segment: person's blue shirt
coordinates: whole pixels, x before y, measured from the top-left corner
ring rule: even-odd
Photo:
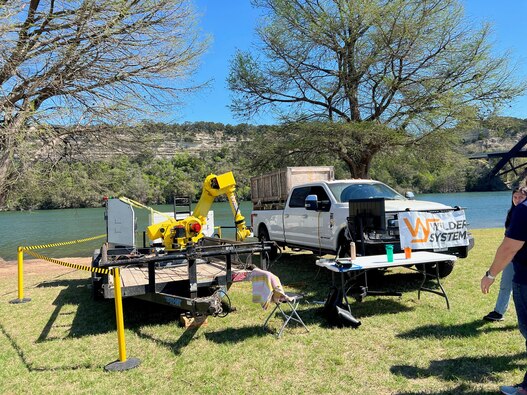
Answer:
[[[527,284],[527,201],[525,201],[513,209],[512,212],[510,224],[505,233],[506,237],[516,240],[526,242],[521,249],[517,252],[512,261],[514,265],[515,274],[514,275],[513,281],[520,284]]]

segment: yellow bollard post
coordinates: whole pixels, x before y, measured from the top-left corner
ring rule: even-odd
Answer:
[[[124,323],[122,303],[122,295],[119,268],[114,268],[112,272],[114,279],[114,292],[115,306],[117,330],[119,349],[119,360],[111,363],[105,366],[105,370],[110,371],[121,371],[131,369],[139,366],[140,360],[136,358],[127,359],[126,352],[126,348],[124,330]]]
[[[120,275],[119,268],[115,268],[114,271],[115,301],[116,320],[117,326],[117,330],[119,349],[119,360],[122,362],[126,361],[126,348],[124,332],[124,323],[122,303],[122,295],[121,288]]]
[[[24,247],[19,246],[17,250],[18,273],[18,298],[10,301],[11,304],[16,304],[29,302],[32,299],[28,298],[24,298],[24,292],[23,269],[23,261]]]

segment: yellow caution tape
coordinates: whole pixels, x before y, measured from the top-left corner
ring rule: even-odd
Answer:
[[[37,249],[49,248],[53,247],[69,245],[81,243],[98,239],[106,237],[106,233],[101,235],[95,236],[88,238],[70,241],[56,243],[39,245],[31,246],[23,246],[19,247],[21,248],[25,251],[27,251]]]
[[[27,250],[26,252],[31,255],[39,259],[41,259],[57,264],[71,268],[79,270],[87,271],[102,274],[110,274],[112,271],[108,269],[95,267],[90,267],[85,265],[70,263],[47,257],[40,254],[36,252]]]

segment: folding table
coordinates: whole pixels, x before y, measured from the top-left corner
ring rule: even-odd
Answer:
[[[433,293],[442,296],[445,300],[449,310],[450,306],[447,294],[441,283],[439,274],[438,263],[445,262],[453,262],[457,260],[457,256],[439,253],[420,251],[413,251],[410,258],[405,258],[405,253],[398,253],[394,254],[393,262],[388,262],[386,255],[361,256],[352,260],[349,258],[325,259],[317,259],[316,265],[327,269],[332,272],[332,277],[333,285],[341,288],[345,303],[351,314],[351,312],[347,295],[347,282],[345,277],[351,275],[354,280],[360,275],[364,274],[365,278],[365,285],[361,296],[374,295],[384,295],[401,296],[400,292],[384,292],[372,291],[368,289],[367,276],[368,271],[374,269],[380,269],[396,267],[404,267],[422,273],[423,278],[418,291],[418,299],[420,299],[421,291]],[[424,270],[424,266],[422,270],[413,267],[416,265],[430,264],[428,263],[436,263],[435,268],[435,273]],[[424,286],[428,277],[436,282],[439,290],[429,288]],[[341,280],[339,285],[335,278],[336,273],[340,273]]]

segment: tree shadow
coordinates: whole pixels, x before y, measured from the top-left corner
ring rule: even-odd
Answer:
[[[27,355],[24,351],[18,344],[14,338],[6,331],[4,327],[0,323],[0,333],[3,334],[10,344],[13,349],[28,372],[60,371],[69,371],[83,369],[92,369],[95,367],[93,365],[88,363],[71,366],[51,367],[34,366],[34,364],[28,361]]]
[[[497,326],[482,320],[477,320],[471,322],[455,325],[436,324],[432,325],[425,325],[397,335],[397,337],[408,339],[429,338],[433,338],[440,339],[450,337],[456,337],[460,338],[465,337],[471,337],[478,336],[483,333],[500,332],[514,331],[517,330],[517,325]]]
[[[525,353],[521,352],[514,355],[498,356],[462,357],[450,359],[431,361],[430,365],[426,369],[408,365],[395,365],[390,369],[391,373],[410,379],[420,379],[429,377],[433,377],[441,379],[445,381],[458,381],[460,380],[468,382],[479,383],[492,377],[497,373],[511,371],[517,369],[523,369],[526,365],[517,363],[516,360],[525,358]]]
[[[163,340],[149,334],[144,333],[141,328],[134,328],[133,330],[139,338],[155,342],[155,343],[164,347],[172,351],[176,355],[181,355],[182,349],[186,347],[191,341],[196,333],[199,329],[199,326],[191,326],[186,328],[177,341],[173,342]]]
[[[457,395],[461,394],[468,395],[494,395],[500,391],[482,391],[481,389],[473,388],[475,387],[470,385],[462,384],[454,388],[448,390],[444,390],[433,392],[426,391],[412,392],[398,392],[393,395]]]

